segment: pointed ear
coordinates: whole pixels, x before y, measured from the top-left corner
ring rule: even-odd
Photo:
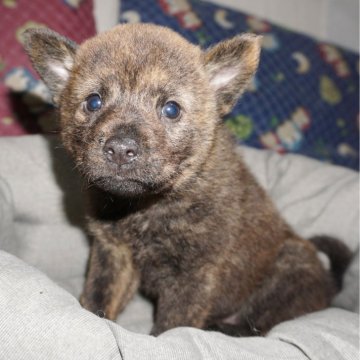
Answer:
[[[223,116],[230,112],[237,101],[248,85],[258,66],[261,44],[261,36],[253,34],[243,34],[228,40],[221,42],[208,50],[204,53],[204,62],[205,70],[209,77],[210,85],[215,91],[219,114]]]
[[[61,93],[65,86],[69,77],[74,61],[77,45],[70,40],[49,29],[30,29],[23,33],[24,41],[24,46],[29,56],[34,67],[42,79],[48,87],[53,97],[54,104],[57,104]]]

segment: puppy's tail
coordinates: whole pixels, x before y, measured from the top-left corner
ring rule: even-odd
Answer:
[[[320,251],[326,254],[330,261],[330,272],[335,282],[336,287],[338,292],[342,288],[342,284],[343,276],[352,258],[352,254],[350,250],[344,243],[337,239],[328,236],[324,236],[315,236],[309,239],[316,247]]]

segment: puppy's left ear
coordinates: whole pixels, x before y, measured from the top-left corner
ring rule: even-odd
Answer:
[[[29,56],[34,67],[48,87],[53,97],[54,104],[57,104],[61,93],[65,86],[69,78],[73,65],[77,47],[77,44],[65,37],[51,30],[39,28],[40,29],[30,29],[24,32],[23,36],[24,40],[24,46]]]
[[[208,50],[204,53],[204,62],[205,70],[209,76],[210,86],[215,90],[218,110],[221,117],[230,112],[237,101],[248,85],[257,68],[259,60],[261,45],[261,36],[253,34],[243,34],[228,40],[221,42]]]

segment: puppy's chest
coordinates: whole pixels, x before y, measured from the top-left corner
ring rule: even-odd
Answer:
[[[129,233],[134,250],[137,254],[156,254],[164,252],[170,255],[182,255],[187,252],[196,250],[199,237],[204,236],[206,232],[206,227],[207,219],[203,219],[201,223],[195,223],[190,214],[185,211],[178,212],[165,209],[162,211],[151,211],[131,217],[120,223],[121,228]]]
[[[170,206],[160,204],[132,214],[118,221],[117,226],[117,232],[119,237],[123,236],[132,248],[134,261],[148,282],[156,279],[149,279],[153,276],[158,277],[175,276],[180,275],[183,271],[197,268],[213,254],[210,248],[209,230],[207,225],[211,218],[211,212],[201,207],[201,205],[192,203],[187,205],[174,204]]]

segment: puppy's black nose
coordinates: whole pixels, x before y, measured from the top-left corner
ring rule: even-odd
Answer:
[[[104,154],[108,161],[121,165],[127,164],[135,160],[138,154],[138,146],[136,141],[132,139],[128,138],[120,138],[115,136],[108,139],[105,144],[103,148]]]

